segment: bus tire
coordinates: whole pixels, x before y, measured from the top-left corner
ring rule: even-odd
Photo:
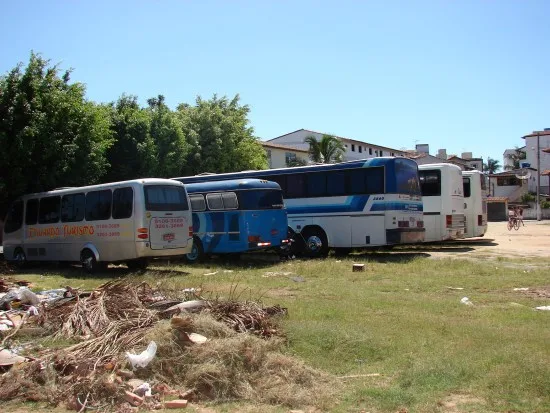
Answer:
[[[192,264],[200,262],[204,259],[204,252],[201,241],[197,237],[193,237],[193,243],[191,252],[187,254],[184,256],[187,263]]]
[[[27,263],[26,256],[23,249],[21,248],[17,248],[14,253],[14,261],[17,268],[20,269],[24,268]]]
[[[311,258],[317,258],[326,257],[329,251],[328,244],[328,240],[323,230],[319,228],[307,228],[302,232],[302,236],[304,241],[304,249],[305,255]]]
[[[90,273],[90,274],[96,272],[100,267],[93,252],[89,249],[85,249],[81,252],[80,259],[81,265],[85,272]]]

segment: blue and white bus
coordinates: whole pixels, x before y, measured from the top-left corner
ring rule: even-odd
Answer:
[[[287,213],[284,207],[282,192],[280,187],[277,183],[256,179],[237,179],[197,183],[186,185],[191,204],[194,236],[192,251],[186,255],[187,262],[194,263],[211,254],[229,254],[233,256],[248,251],[280,247],[287,242]]]
[[[289,237],[293,242],[293,247],[311,257],[326,256],[332,247],[343,252],[355,248],[424,242],[423,208],[417,166],[414,161],[404,158],[384,157],[340,163],[221,174],[206,174],[176,179],[187,184],[198,182],[244,178],[257,178],[277,182],[282,190],[288,214]]]

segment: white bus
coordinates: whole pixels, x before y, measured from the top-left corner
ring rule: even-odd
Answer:
[[[426,229],[425,242],[433,242],[464,238],[465,224],[464,208],[463,185],[462,175],[460,167],[447,163],[441,163],[439,164],[433,164],[419,165],[419,175],[422,194],[424,213],[424,225]]]
[[[478,170],[473,171],[462,171],[464,199],[465,223],[465,238],[483,237],[487,230],[487,191],[486,176]]]
[[[219,174],[211,174],[174,178],[186,184],[191,183],[247,178],[256,178],[277,182],[282,190],[288,215],[289,235],[294,251],[312,257],[326,256],[331,247],[343,253],[352,248],[358,248],[422,242],[424,238],[424,227],[422,219],[422,203],[418,178],[418,166],[411,159],[386,157],[331,164]]]
[[[187,193],[183,184],[169,179],[140,179],[135,180],[81,187],[67,188],[22,196],[12,204],[6,218],[3,235],[4,257],[20,266],[29,261],[80,262],[88,273],[106,267],[107,263],[125,262],[131,270],[146,268],[148,258],[188,254],[192,249],[192,217]]]

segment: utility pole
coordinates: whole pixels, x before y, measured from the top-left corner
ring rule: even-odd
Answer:
[[[537,188],[536,203],[536,207],[537,221],[541,221],[540,195],[540,134],[541,133],[537,132],[537,144],[536,148],[537,154]]]

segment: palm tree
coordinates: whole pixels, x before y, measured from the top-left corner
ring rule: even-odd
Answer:
[[[493,174],[497,172],[500,168],[501,167],[499,161],[495,159],[488,157],[487,159],[487,163],[483,165],[484,169],[485,172],[489,174]]]
[[[512,161],[513,165],[507,165],[503,168],[506,170],[511,170],[520,169],[520,161],[526,159],[526,152],[521,149],[517,147],[515,149],[515,153],[512,153],[506,154],[506,158]]]
[[[319,142],[314,136],[310,135],[304,139],[304,143],[309,144],[309,154],[312,161],[318,163],[332,163],[341,162],[345,151],[345,147],[341,140],[332,135],[328,135],[324,134]]]

